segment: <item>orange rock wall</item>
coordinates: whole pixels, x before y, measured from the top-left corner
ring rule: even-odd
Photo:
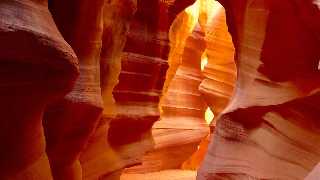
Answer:
[[[104,23],[109,25],[105,30],[105,40],[116,46],[106,46],[102,48],[103,52],[102,62],[102,73],[106,73],[107,76],[102,75],[102,87],[105,109],[97,130],[92,137],[86,150],[82,155],[81,160],[85,170],[85,176],[89,179],[94,179],[100,177],[106,179],[117,178],[120,174],[122,169],[140,163],[142,157],[145,152],[152,149],[154,145],[151,130],[153,123],[159,119],[159,111],[158,106],[167,67],[167,59],[169,51],[168,38],[168,33],[170,25],[178,12],[191,3],[184,1],[172,1],[169,6],[168,2],[154,0],[152,1],[137,1],[135,15],[131,20],[122,8],[135,6],[129,6],[125,3],[122,4],[116,1],[112,4],[105,8],[110,9],[114,7],[120,8],[115,12],[118,16],[112,15],[109,11],[105,11],[107,17],[118,17],[124,22],[131,22],[129,27],[128,24],[113,24],[108,18]],[[127,39],[125,44],[123,34],[128,31]],[[119,61],[121,57],[121,71],[119,68]],[[119,51],[123,46],[124,52]],[[118,83],[114,89],[113,86]],[[119,75],[119,79],[115,78]],[[119,26],[121,30],[119,33]],[[111,34],[115,36],[108,36]]]
[[[221,5],[209,0],[188,0],[47,0],[1,0],[0,5],[0,160],[0,179],[9,180],[74,180],[119,179],[124,168],[142,164],[125,170],[126,173],[141,173],[175,168],[196,169],[203,158],[204,151],[209,150],[198,172],[197,180],[222,179],[317,179],[320,159],[319,110],[320,91],[319,52],[320,12],[318,2],[309,0],[219,0]],[[214,120],[211,124],[211,135],[205,117],[208,107],[213,111]]]

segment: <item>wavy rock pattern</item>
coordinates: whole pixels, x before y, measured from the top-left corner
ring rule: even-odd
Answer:
[[[225,109],[231,98],[233,93],[235,84],[236,76],[236,69],[234,61],[234,48],[232,42],[232,40],[227,28],[224,8],[217,2],[208,4],[205,3],[206,7],[213,6],[209,9],[213,11],[207,14],[207,23],[202,17],[202,23],[206,33],[205,37],[207,45],[206,52],[208,58],[208,62],[203,71],[204,79],[201,83],[199,87],[200,92],[202,93],[208,104],[212,110],[216,117]]]
[[[198,174],[197,180],[213,179],[303,179],[320,160],[320,139],[318,118],[319,96],[319,83],[320,77],[317,68],[319,60],[318,39],[318,30],[319,24],[316,20],[319,14],[319,10],[312,6],[310,1],[260,1],[256,0],[246,1],[226,1],[221,1],[226,10],[228,27],[233,39],[236,52],[235,56],[238,74],[235,93],[230,103],[219,117],[215,133],[204,163]]]
[[[137,10],[132,20],[123,8],[134,7],[125,3],[122,4],[116,1],[105,8],[118,7],[119,9],[114,12],[116,15],[111,16],[109,12],[105,11],[107,17],[118,17],[123,24],[113,24],[105,20],[105,32],[104,41],[111,42],[112,46],[104,46],[101,58],[102,62],[102,81],[103,97],[105,105],[105,110],[102,118],[95,133],[89,142],[88,148],[82,155],[81,160],[86,171],[84,176],[91,180],[100,177],[106,179],[118,178],[122,168],[134,165],[141,162],[141,158],[146,151],[153,148],[153,144],[152,135],[150,130],[154,122],[159,119],[159,112],[158,105],[165,77],[165,73],[168,66],[166,60],[169,52],[168,37],[169,28],[177,12],[180,12],[183,8],[192,3],[192,1],[179,1],[165,2],[156,0],[148,1],[138,1],[137,6]],[[129,30],[123,53],[119,53],[125,41],[123,36],[128,31],[128,21],[131,21]],[[116,77],[119,72],[118,59],[121,54],[121,69],[117,86],[113,88],[117,81]],[[115,100],[110,99],[111,95],[111,91]],[[109,109],[114,102],[115,108]],[[133,9],[129,8],[130,13]]]
[[[232,45],[231,38],[227,31],[227,27],[225,21],[224,10],[220,4],[202,0],[189,7],[177,17],[171,27],[169,36],[170,40],[169,66],[163,91],[163,96],[160,105],[162,111],[160,121],[155,123],[153,127],[153,134],[155,141],[155,149],[144,156],[143,165],[129,169],[125,173],[143,173],[168,169],[175,169],[181,167],[185,169],[196,169],[202,160],[207,147],[208,126],[204,120],[205,111],[207,106],[202,95],[211,90],[210,96],[205,96],[209,101],[212,109],[219,110],[223,109],[229,101],[233,90],[235,79],[235,67],[233,59],[234,50]],[[199,65],[203,66],[203,54],[209,56],[209,64],[206,65],[202,73]],[[199,92],[199,86],[201,82],[202,84]],[[203,141],[199,147],[200,141]],[[198,21],[201,26],[197,25]]]
[[[79,59],[80,67],[80,74],[72,91],[63,98],[52,104],[48,108],[45,115],[45,126],[47,145],[47,151],[49,158],[53,175],[55,179],[82,179],[82,172],[79,157],[90,136],[93,132],[103,109],[102,102],[100,84],[100,52],[102,41],[102,31],[103,24],[102,13],[104,0],[95,0],[67,1],[69,2],[55,0],[50,2],[49,6],[55,20],[66,41],[70,44],[75,51]]]
[[[1,147],[0,154],[0,169],[1,167],[0,179],[9,180],[22,179],[26,180],[43,179],[52,179],[49,162],[45,150],[45,139],[42,124],[44,110],[47,104],[51,103],[57,99],[63,97],[66,93],[70,91],[78,74],[78,62],[75,54],[69,45],[64,41],[55,24],[47,7],[47,1],[31,0],[5,0],[0,2],[0,47],[1,51],[0,56],[0,96],[1,101],[0,106],[1,119],[0,124],[1,129],[0,134]]]
[[[187,160],[197,148],[197,147],[200,142],[209,132],[208,126],[204,119],[204,112],[207,107],[199,92],[198,87],[203,78],[200,68],[201,55],[205,47],[204,37],[199,29],[188,35],[181,57],[181,63],[171,81],[167,91],[162,98],[160,106],[162,110],[160,121],[156,122],[152,129],[155,146],[154,150],[146,155],[143,167],[136,168],[137,171],[142,172],[142,171],[146,172],[180,168],[183,162]]]
[[[167,73],[160,103],[161,115],[160,121],[156,122],[152,129],[152,134],[154,138],[154,149],[143,157],[143,165],[127,169],[125,173],[140,173],[153,172],[180,167],[184,161],[190,157],[192,153],[196,150],[198,145],[202,138],[208,134],[208,127],[204,120],[204,113],[206,105],[200,96],[198,89],[199,84],[203,78],[200,69],[200,63],[202,52],[205,47],[204,37],[201,33],[200,28],[192,33],[197,22],[193,17],[192,11],[184,11],[177,16],[171,27],[169,35],[170,41],[170,51],[168,59],[169,67]],[[192,137],[181,141],[185,136]]]
[[[142,165],[126,169],[122,177],[127,179],[164,178],[194,178],[195,171],[167,171],[172,168],[196,169],[203,158],[204,152],[209,150],[197,176],[197,180],[222,179],[253,179],[288,180],[301,179],[312,180],[319,179],[320,145],[319,105],[320,99],[319,43],[320,37],[320,3],[316,0],[218,0],[223,5],[207,0],[158,0],[0,0],[0,138],[0,180],[44,180],[59,179],[74,180],[119,179],[123,169],[138,164]],[[211,125],[211,135],[204,117],[209,105],[216,117]]]
[[[103,16],[102,21],[103,25],[102,40],[102,44],[100,57],[100,64],[98,63],[101,69],[100,74],[101,91],[103,102],[104,110],[96,128],[89,140],[87,147],[82,153],[80,159],[83,169],[83,177],[86,179],[96,179],[101,178],[106,174],[111,173],[117,176],[117,173],[112,173],[125,166],[125,163],[113,148],[109,145],[108,138],[109,119],[115,116],[116,112],[115,106],[116,106],[112,92],[117,83],[121,67],[121,60],[122,52],[125,43],[130,21],[132,18],[136,10],[136,0],[129,0],[121,1],[113,0],[111,1],[104,1],[103,10]],[[125,150],[124,154],[127,153]]]

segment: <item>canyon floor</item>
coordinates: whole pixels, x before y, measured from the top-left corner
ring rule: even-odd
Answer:
[[[164,170],[166,171],[155,172],[143,174],[124,174],[121,176],[121,180],[195,180],[196,178],[196,171],[180,170]]]

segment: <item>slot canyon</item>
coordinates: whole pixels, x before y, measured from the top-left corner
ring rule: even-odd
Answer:
[[[0,180],[320,180],[320,0],[0,0]]]

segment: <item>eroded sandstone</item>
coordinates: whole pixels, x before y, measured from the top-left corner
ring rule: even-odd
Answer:
[[[209,151],[202,167],[198,173],[198,179],[222,179],[226,178],[233,179],[303,179],[319,161],[319,126],[317,122],[317,116],[319,97],[319,72],[317,68],[319,53],[317,43],[317,22],[315,18],[318,10],[311,5],[311,1],[254,1],[220,1],[226,10],[228,27],[233,39],[236,53],[235,58],[238,74],[236,85],[236,89],[230,104],[226,108],[219,117],[213,140],[209,147]]]
[[[55,24],[47,7],[47,1],[25,0],[5,0],[0,2],[0,60],[1,68],[0,87],[1,101],[0,105],[1,117],[0,125],[1,129],[0,134],[1,147],[0,158],[0,169],[1,167],[0,179],[23,179],[27,180],[42,179],[52,179],[49,162],[45,149],[45,139],[42,124],[45,107],[57,99],[63,97],[66,93],[70,91],[78,74],[78,62],[75,54],[69,45],[64,41]]]

